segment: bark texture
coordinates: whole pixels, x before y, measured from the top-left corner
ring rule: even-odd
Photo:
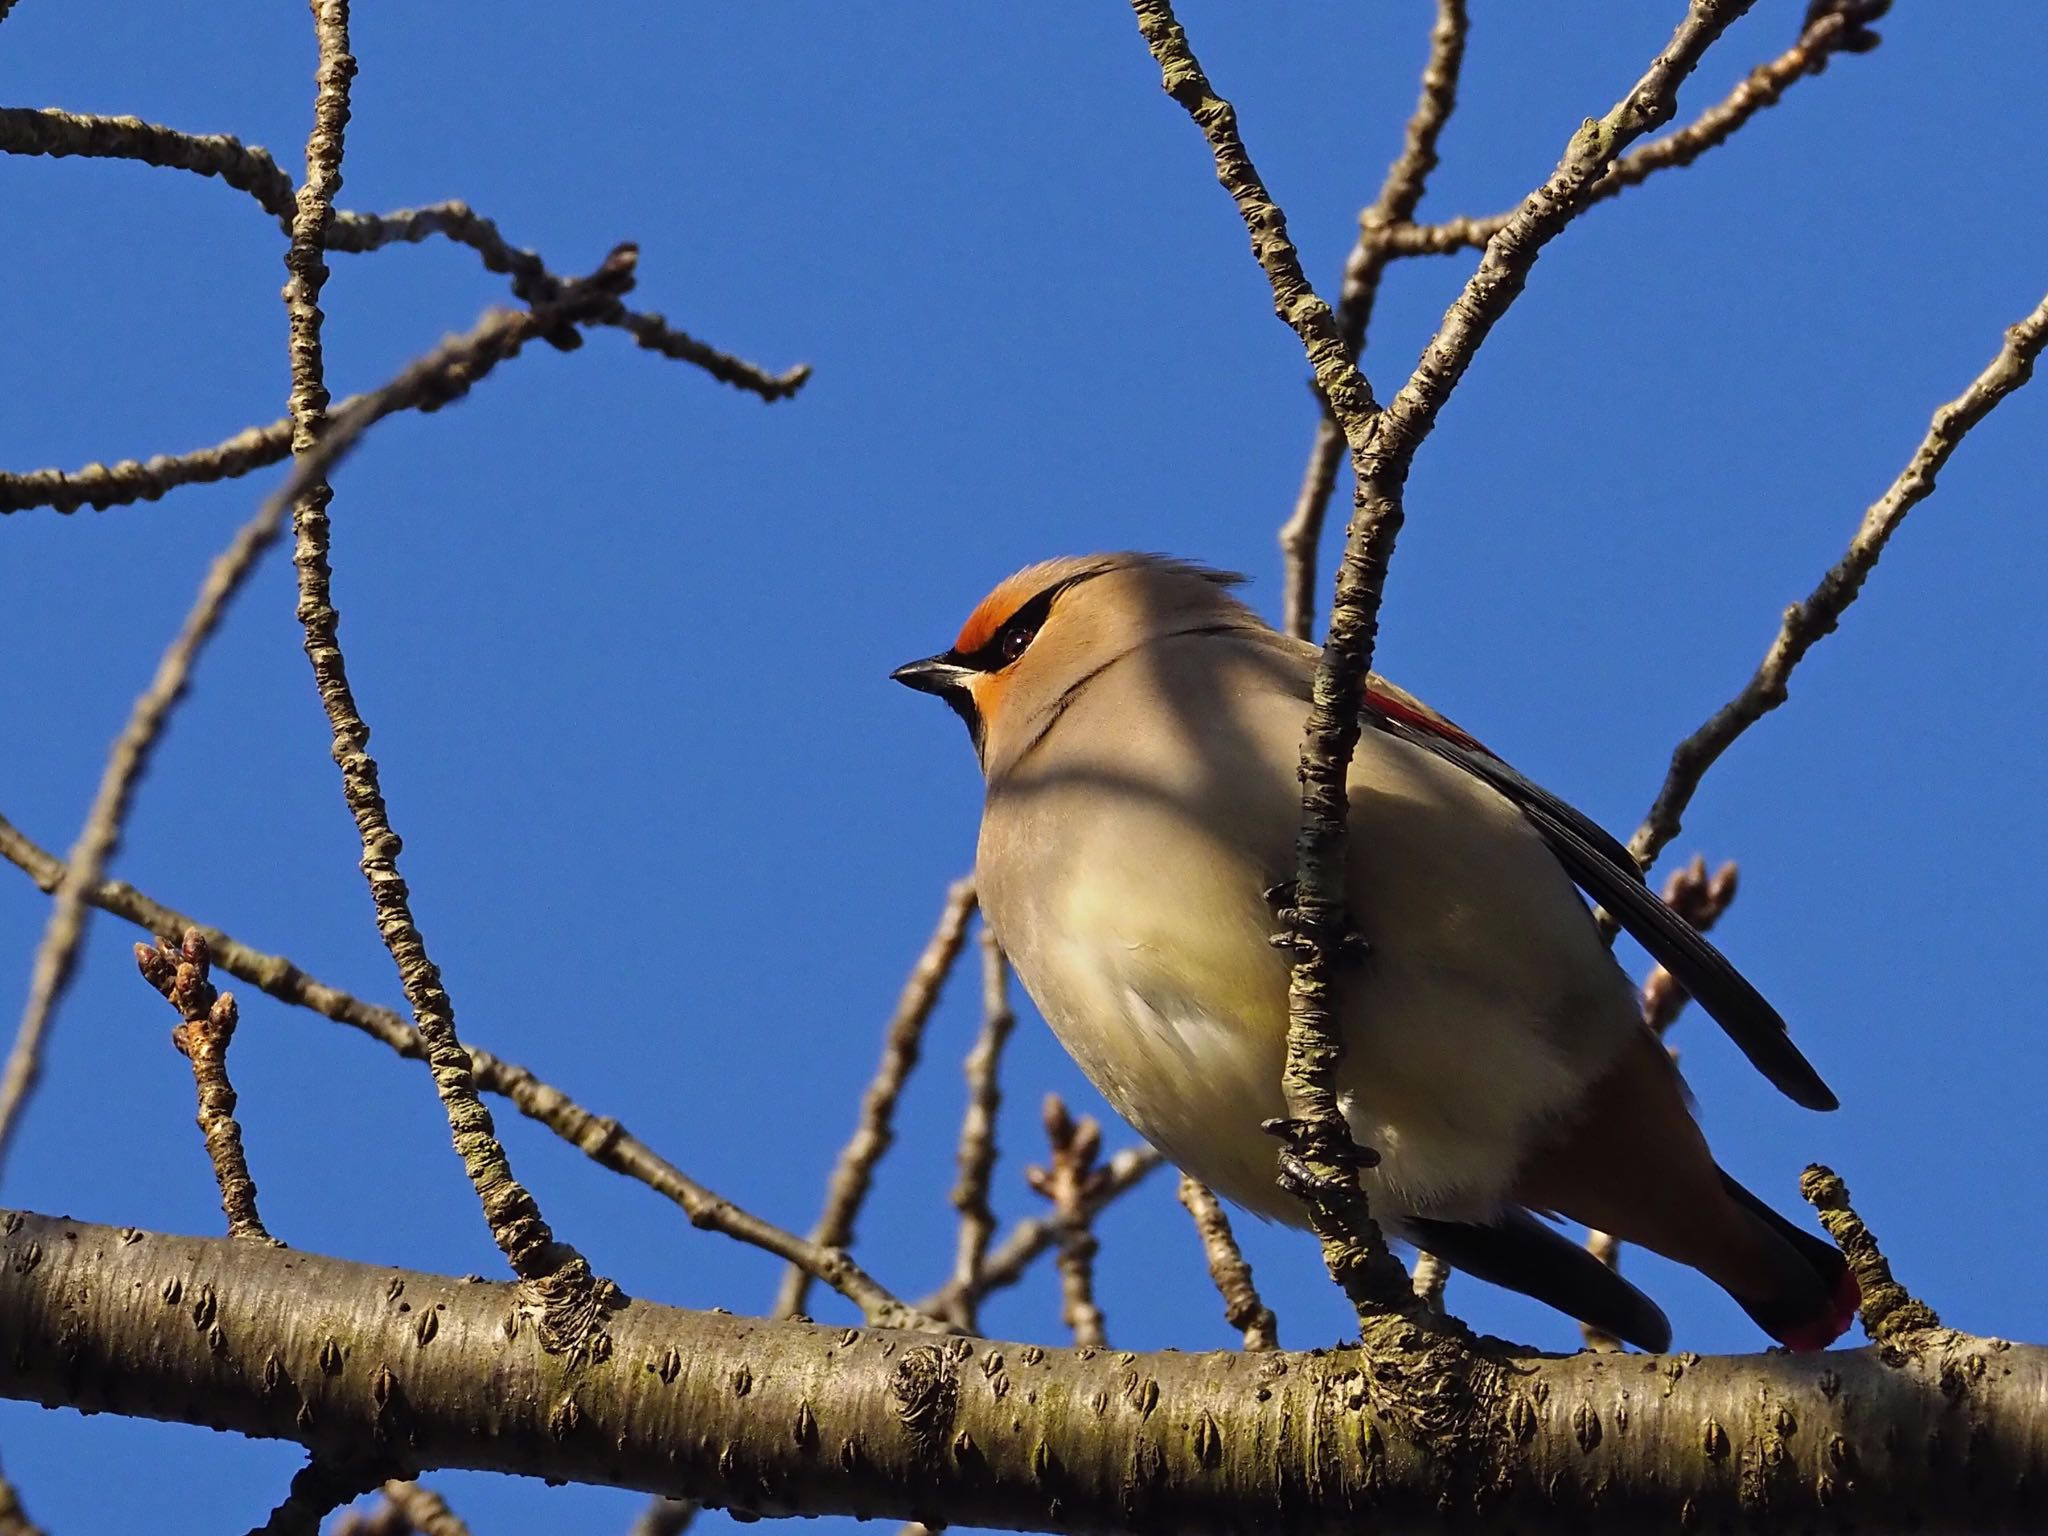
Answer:
[[[1927,1329],[1870,1349],[1817,1355],[1496,1357],[1445,1349],[1393,1319],[1361,1348],[1311,1352],[1131,1354],[741,1318],[616,1297],[574,1357],[543,1349],[531,1299],[519,1286],[412,1273],[228,1240],[172,1237],[11,1211],[0,1217],[0,1393],[12,1398],[203,1425],[300,1442],[316,1455],[396,1475],[463,1467],[624,1486],[762,1514],[837,1513],[1055,1531],[1179,1529],[1356,1532],[1378,1524],[1589,1530],[1734,1526],[1995,1531],[2041,1528],[2048,1511],[2048,1350]]]

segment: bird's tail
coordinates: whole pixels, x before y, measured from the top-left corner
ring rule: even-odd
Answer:
[[[1792,1223],[1722,1171],[1720,1179],[1728,1194],[1742,1212],[1765,1230],[1756,1236],[1770,1240],[1753,1245],[1771,1253],[1772,1259],[1760,1281],[1758,1267],[1750,1264],[1735,1282],[1718,1274],[1713,1277],[1767,1334],[1795,1351],[1822,1350],[1842,1335],[1856,1318],[1861,1299],[1860,1287],[1842,1254],[1828,1242]]]
[[[1515,1206],[1487,1224],[1471,1224],[1403,1217],[1402,1233],[1455,1268],[1532,1297],[1646,1351],[1660,1353],[1671,1347],[1670,1323],[1652,1300],[1581,1245],[1525,1210]]]

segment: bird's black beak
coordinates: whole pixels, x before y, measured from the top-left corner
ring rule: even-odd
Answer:
[[[975,675],[975,669],[963,664],[950,652],[911,662],[897,668],[890,675],[892,679],[912,689],[934,695],[944,701],[966,725],[978,756],[983,752],[984,725],[967,681]]]
[[[913,661],[897,668],[890,675],[892,679],[912,689],[934,695],[949,701],[966,693],[966,681],[974,670],[960,664],[948,655],[942,654]]]

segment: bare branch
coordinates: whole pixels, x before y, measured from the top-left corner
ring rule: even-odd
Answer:
[[[1269,1350],[1279,1348],[1276,1318],[1257,1293],[1250,1266],[1238,1245],[1227,1215],[1212,1192],[1189,1174],[1181,1174],[1177,1195],[1194,1222],[1212,1281],[1224,1302],[1226,1322],[1241,1331],[1245,1350]]]
[[[1061,1224],[1050,1217],[1027,1217],[1016,1223],[986,1259],[973,1286],[964,1289],[952,1281],[916,1303],[921,1312],[940,1317],[957,1317],[963,1305],[973,1306],[993,1294],[1018,1284],[1040,1258],[1057,1247],[1061,1236]],[[1161,1155],[1148,1145],[1122,1148],[1103,1165],[1101,1183],[1091,1200],[1088,1213],[1091,1224],[1103,1209],[1130,1191],[1164,1163]]]
[[[1798,40],[1784,53],[1755,67],[1727,96],[1681,128],[1660,137],[1616,162],[1586,193],[1585,208],[1612,199],[1661,171],[1688,167],[1708,151],[1722,145],[1758,114],[1775,105],[1795,82],[1821,74],[1837,54],[1869,52],[1878,40],[1867,25],[1888,10],[1892,0],[1822,0],[1812,8]],[[1386,258],[1446,254],[1483,247],[1509,222],[1512,212],[1483,217],[1463,217],[1434,224],[1389,226],[1381,236]]]
[[[198,1121],[220,1191],[230,1237],[273,1243],[257,1212],[257,1189],[248,1168],[235,1111],[238,1101],[227,1072],[227,1056],[239,1018],[234,997],[217,993],[210,980],[210,951],[203,933],[189,926],[177,946],[162,938],[153,946],[138,944],[133,948],[140,972],[179,1013],[182,1022],[172,1032],[173,1045],[190,1060],[198,1095]]]
[[[1431,35],[1431,51],[1422,76],[1420,98],[1407,124],[1403,148],[1389,168],[1377,199],[1360,214],[1360,236],[1348,258],[1336,310],[1338,324],[1353,359],[1362,357],[1381,278],[1392,252],[1385,239],[1387,230],[1408,225],[1438,162],[1437,141],[1453,110],[1469,24],[1464,0],[1438,0],[1437,19]],[[1293,513],[1279,532],[1283,561],[1283,628],[1300,639],[1310,639],[1314,610],[1317,554],[1326,512],[1345,453],[1344,435],[1326,410],[1318,417],[1315,439]]]
[[[1874,1236],[1853,1209],[1845,1183],[1830,1169],[1816,1163],[1803,1171],[1800,1182],[1801,1194],[1815,1209],[1821,1221],[1852,1267],[1861,1291],[1861,1319],[1866,1333],[1881,1350],[1894,1351],[1913,1335],[1942,1327],[1937,1313],[1897,1282]]]
[[[293,1477],[287,1495],[262,1525],[252,1528],[248,1536],[318,1536],[318,1527],[327,1514],[380,1484],[378,1477],[366,1471],[360,1460],[331,1460],[316,1451]]]
[[[45,1532],[30,1519],[11,1481],[0,1475],[0,1536],[45,1536]],[[0,20],[4,20],[6,8],[12,0],[0,0]]]
[[[1092,1117],[1072,1118],[1058,1094],[1050,1093],[1043,1103],[1043,1118],[1049,1149],[1049,1167],[1028,1167],[1024,1175],[1031,1188],[1049,1201],[1060,1230],[1057,1263],[1063,1298],[1062,1315],[1078,1346],[1098,1348],[1107,1344],[1103,1313],[1094,1296],[1093,1265],[1100,1245],[1092,1230],[1093,1213],[1097,1209],[1105,1171],[1096,1164],[1101,1149],[1101,1127]]]
[[[44,506],[66,515],[87,504],[97,510],[138,501],[154,501],[175,487],[236,478],[289,457],[291,424],[288,417],[260,427],[252,427],[210,447],[175,456],[157,455],[145,461],[123,460],[111,465],[95,463],[73,470],[45,469],[21,473],[0,472],[0,515]]]
[[[885,1030],[882,1057],[862,1099],[856,1129],[842,1151],[829,1181],[824,1208],[810,1235],[811,1243],[828,1248],[847,1248],[853,1241],[857,1216],[868,1194],[875,1167],[894,1142],[893,1117],[897,1100],[920,1055],[923,1032],[943,986],[964,943],[967,926],[977,907],[972,880],[960,879],[950,886],[936,927],[907,978],[895,1010]],[[778,1318],[799,1315],[805,1307],[812,1276],[794,1266],[784,1277],[773,1312]]]
[[[565,1388],[561,1363],[517,1316],[524,1288],[406,1272],[245,1243],[177,1237],[12,1212],[0,1219],[0,1396],[292,1439],[331,1454],[402,1439],[410,1469],[471,1468],[629,1487],[765,1515],[835,1513],[1071,1532],[1254,1529],[1276,1536],[1333,1536],[1416,1527],[1571,1532],[1741,1528],[2038,1531],[2048,1440],[2036,1410],[2048,1388],[2048,1350],[1920,1328],[1875,1349],[1739,1357],[1523,1356],[1465,1378],[1413,1380],[1402,1357],[1349,1349],[1255,1355],[1062,1349],[738,1318],[636,1300],[606,1320],[610,1351]],[[165,1295],[207,1305],[217,1332],[190,1326]],[[488,1421],[477,1417],[478,1382],[491,1385]],[[421,1348],[419,1318],[439,1319],[432,1343]],[[278,1316],[313,1320],[313,1326],[276,1329]],[[413,1311],[389,1305],[395,1280]],[[1470,1456],[1486,1475],[1460,1476]]]
[[[328,504],[333,493],[323,476],[308,477],[293,507],[300,618],[307,655],[332,734],[331,751],[361,843],[361,868],[369,884],[378,930],[397,969],[455,1145],[495,1241],[520,1279],[536,1282],[570,1272],[583,1261],[561,1251],[532,1194],[518,1181],[478,1092],[456,1030],[453,1004],[426,949],[397,860],[401,845],[381,793],[378,765],[367,749],[370,733],[348,678],[331,591]],[[314,0],[315,28],[320,47],[313,129],[307,145],[307,171],[293,224],[285,297],[291,320],[293,453],[302,457],[314,448],[327,424],[319,297],[327,273],[324,250],[340,168],[354,61],[348,50],[348,0]]]
[[[1016,1021],[1008,996],[1008,964],[992,931],[984,924],[981,931],[983,958],[983,1020],[979,1034],[964,1063],[968,1091],[959,1140],[958,1177],[950,1198],[960,1218],[951,1291],[961,1302],[951,1321],[968,1333],[977,1331],[976,1285],[996,1223],[988,1192],[997,1156],[995,1133],[1000,1101],[1000,1071],[1003,1050]]]
[[[1202,128],[1214,155],[1219,178],[1238,205],[1281,316],[1302,340],[1327,406],[1352,452],[1356,502],[1323,653],[1317,666],[1302,753],[1303,815],[1294,905],[1288,915],[1287,946],[1294,951],[1286,1070],[1283,1178],[1304,1199],[1330,1268],[1368,1327],[1378,1313],[1410,1308],[1409,1279],[1386,1252],[1355,1174],[1371,1157],[1353,1144],[1332,1086],[1343,1048],[1335,1027],[1334,990],[1338,956],[1357,947],[1343,905],[1348,768],[1360,728],[1358,703],[1368,678],[1385,574],[1403,517],[1401,493],[1414,454],[1488,334],[1520,293],[1541,250],[1581,210],[1590,187],[1632,142],[1671,119],[1678,87],[1710,45],[1754,0],[1694,0],[1671,40],[1634,87],[1601,119],[1586,119],[1555,168],[1492,239],[1478,268],[1428,344],[1414,373],[1381,414],[1326,305],[1312,292],[1275,208],[1236,132],[1234,113],[1210,88],[1165,0],[1131,0],[1168,90]]]
[[[1355,356],[1362,355],[1374,297],[1385,266],[1394,259],[1482,248],[1510,222],[1512,212],[1485,217],[1458,217],[1431,224],[1413,224],[1414,199],[1403,210],[1387,196],[1405,166],[1434,167],[1434,142],[1417,136],[1435,111],[1437,128],[1453,104],[1457,60],[1463,37],[1462,20],[1454,27],[1448,16],[1451,0],[1442,0],[1422,101],[1409,125],[1407,144],[1378,202],[1361,215],[1361,235],[1348,261],[1337,311]],[[1783,54],[1758,66],[1726,97],[1685,126],[1646,145],[1613,164],[1587,191],[1582,208],[1609,200],[1663,170],[1685,167],[1727,140],[1756,115],[1777,103],[1794,82],[1822,73],[1830,59],[1843,52],[1868,52],[1879,41],[1868,25],[1890,8],[1890,0],[1815,0],[1798,41]],[[1295,507],[1280,536],[1285,563],[1284,621],[1289,633],[1309,638],[1317,545],[1344,451],[1343,436],[1326,411],[1320,418]]]
[[[56,109],[0,108],[0,151],[28,155],[120,158],[215,178],[246,194],[290,231],[297,207],[294,185],[267,150],[226,135],[194,135],[134,118],[71,113]],[[536,253],[512,245],[493,222],[458,200],[384,214],[332,210],[324,249],[357,254],[438,236],[475,250],[487,270],[511,277],[514,295],[530,307],[555,302],[564,286]],[[631,311],[619,303],[590,321],[626,330],[642,348],[698,366],[720,382],[748,391],[771,403],[792,396],[807,381],[812,369],[800,364],[778,374],[693,338],[656,314]],[[23,491],[7,482],[45,479],[58,472],[39,471],[27,476],[0,478],[0,512],[45,502],[8,502]]]
[[[1958,397],[1936,409],[1926,435],[1894,482],[1868,510],[1846,551],[1805,598],[1789,607],[1761,665],[1740,691],[1678,746],[1651,809],[1630,841],[1630,850],[1646,870],[1681,829],[1683,815],[1708,769],[1748,728],[1787,700],[1790,676],[1813,645],[1835,630],[1906,515],[1935,490],[1937,476],[1969,432],[2005,398],[2027,382],[2048,337],[2048,296],[2030,314],[2007,330],[2001,351]]]
[[[895,1298],[841,1250],[819,1247],[756,1216],[684,1174],[612,1118],[595,1114],[527,1069],[465,1041],[478,1090],[509,1098],[519,1111],[606,1168],[640,1182],[681,1208],[694,1226],[723,1234],[803,1267],[856,1304],[871,1324],[943,1332],[944,1324]],[[408,1019],[314,979],[289,959],[250,948],[220,930],[159,903],[123,882],[105,881],[86,894],[89,903],[167,940],[195,929],[205,937],[213,964],[282,1002],[351,1026],[408,1059],[426,1059],[418,1034]],[[0,856],[21,869],[45,892],[56,891],[65,866],[0,816]]]
[[[382,1499],[370,1512],[348,1511],[333,1526],[330,1536],[416,1536],[470,1536],[469,1528],[453,1511],[440,1494],[416,1482],[391,1479],[382,1485]]]
[[[1282,1157],[1283,1179],[1304,1201],[1329,1269],[1364,1321],[1374,1313],[1395,1308],[1406,1295],[1406,1276],[1388,1253],[1356,1175],[1373,1157],[1356,1146],[1336,1101],[1332,1078],[1341,1053],[1328,997],[1327,962],[1340,879],[1326,856],[1318,866],[1309,828],[1301,840],[1303,891],[1294,920],[1297,961],[1290,989],[1290,1027],[1283,1083],[1289,1119],[1274,1126],[1287,1140]],[[1162,75],[1163,89],[1190,114],[1211,147],[1219,180],[1235,202],[1272,291],[1276,312],[1302,342],[1326,405],[1357,461],[1378,434],[1378,408],[1370,386],[1354,362],[1332,312],[1307,281],[1278,205],[1273,202],[1238,133],[1234,109],[1214,92],[1167,0],[1131,0],[1142,33]],[[1322,843],[1341,842],[1343,770],[1356,734],[1355,702],[1345,711],[1352,735],[1335,766],[1336,790],[1311,777],[1305,753],[1303,780],[1307,795],[1324,798]],[[1318,669],[1316,701],[1323,703],[1328,664]]]
[[[1701,934],[1710,932],[1733,899],[1738,889],[1738,867],[1732,862],[1725,863],[1709,878],[1704,857],[1696,855],[1690,864],[1672,873],[1662,891],[1663,902]],[[1640,989],[1639,1007],[1645,1023],[1661,1038],[1677,1020],[1690,998],[1676,978],[1661,965],[1655,965]],[[1586,1249],[1610,1269],[1620,1269],[1621,1241],[1610,1233],[1592,1229],[1588,1234]],[[1589,1349],[1619,1351],[1622,1340],[1592,1324],[1581,1322],[1581,1331]]]
[[[682,1536],[694,1522],[701,1506],[692,1500],[655,1497],[628,1531],[628,1536]]]

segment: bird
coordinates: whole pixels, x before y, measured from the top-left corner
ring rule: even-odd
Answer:
[[[1348,776],[1347,916],[1367,948],[1339,990],[1337,1100],[1357,1143],[1378,1156],[1357,1175],[1383,1228],[1469,1274],[1525,1294],[1650,1353],[1670,1348],[1670,1323],[1656,1303],[1558,1227],[1567,1219],[1659,1253],[1709,1276],[1770,1337],[1795,1351],[1826,1348],[1856,1317],[1859,1287],[1840,1252],[1754,1196],[1716,1165],[1672,1057],[1642,1019],[1636,989],[1605,943],[1589,902],[1597,902],[1688,990],[1772,1085],[1809,1110],[1835,1109],[1838,1100],[1790,1038],[1784,1020],[1722,954],[1650,890],[1627,848],[1411,694],[1374,674],[1358,702],[1360,737]],[[1251,1213],[1302,1226],[1306,1208],[1278,1182],[1270,1121],[1280,1116],[1290,960],[1273,942],[1274,908],[1294,875],[1301,806],[1298,762],[1319,648],[1273,630],[1237,593],[1243,577],[1162,555],[1125,552],[1054,558],[1009,575],[974,607],[948,650],[897,667],[892,679],[943,701],[965,722],[986,783],[974,878],[986,922],[1042,1016],[1106,1101],[1174,1164]]]

